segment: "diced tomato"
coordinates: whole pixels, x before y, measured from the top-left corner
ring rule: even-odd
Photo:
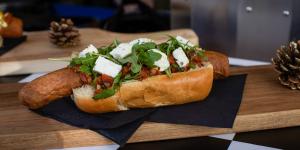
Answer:
[[[94,93],[96,96],[96,94],[100,94],[102,91],[101,87],[100,89],[96,89]]]
[[[121,73],[122,71],[122,76],[126,76],[130,71],[131,64],[129,63],[127,64],[125,64],[127,65],[123,67]]]
[[[153,76],[161,74],[160,73],[159,69],[157,68],[154,68],[150,69],[150,75]]]
[[[171,72],[174,73],[178,72],[177,68],[173,66],[171,66]]]
[[[188,65],[184,67],[184,71],[186,71],[190,70],[190,68],[189,63]]]
[[[85,84],[89,84],[93,81],[92,80],[91,76],[88,75],[84,73],[80,72],[79,74],[81,81]]]
[[[197,54],[193,51],[191,51],[187,53],[187,55],[190,59],[191,58]]]
[[[169,55],[169,60],[170,64],[175,64],[176,63],[174,58],[173,55]]]
[[[102,74],[101,77],[101,79],[106,88],[108,88],[112,86],[113,84],[114,79],[111,77],[104,74]]]
[[[197,64],[202,62],[202,60],[199,56],[196,56],[192,57],[192,62],[196,63]]]
[[[96,84],[101,85],[103,84],[102,80],[101,75],[97,77],[96,80]]]
[[[146,67],[142,67],[142,68],[139,75],[139,80],[141,80],[145,79],[149,76],[149,72],[150,72],[148,68]]]

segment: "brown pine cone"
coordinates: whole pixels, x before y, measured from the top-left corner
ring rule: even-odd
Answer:
[[[60,47],[69,47],[79,45],[80,41],[80,35],[78,29],[75,28],[74,24],[71,19],[66,19],[62,18],[59,22],[52,21],[50,25],[50,29],[49,34],[50,42]]]
[[[289,45],[285,46],[281,46],[281,48],[277,50],[277,54],[276,57],[272,58],[272,61],[275,66],[275,70],[279,73],[279,77],[278,78],[281,84],[286,86],[294,90],[296,89],[300,90],[300,39],[297,43],[295,42],[290,42]]]

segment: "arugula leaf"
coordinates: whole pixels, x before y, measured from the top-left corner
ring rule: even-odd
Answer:
[[[90,66],[94,66],[96,59],[97,61],[98,56],[96,55],[90,54],[86,54],[86,57],[81,57],[81,64],[84,65]]]
[[[189,65],[190,68],[195,69],[196,67],[196,65],[194,63],[190,62]]]
[[[133,45],[132,50],[136,52],[143,52],[151,49],[155,49],[156,48],[156,44],[153,42],[146,42],[148,43],[137,44]]]
[[[131,67],[130,69],[132,73],[136,73],[140,72],[140,71],[142,67],[142,65],[138,63],[138,57],[135,51],[136,50],[133,50],[131,55],[128,56],[122,59],[117,60],[123,64],[130,63],[131,63]]]
[[[147,50],[149,51],[143,52],[139,55],[139,61],[151,68],[154,66],[155,61],[159,60],[162,57],[161,54],[158,53],[153,51]]]
[[[126,81],[134,79],[140,74],[137,73],[135,74],[131,75],[133,74],[128,74],[124,77],[124,81]]]
[[[158,45],[157,44],[157,48],[161,51],[165,53],[167,53],[166,50],[168,49],[169,45],[169,43],[165,42],[163,43],[162,43]]]
[[[166,70],[165,71],[166,75],[170,78],[172,75],[170,67]]]
[[[120,72],[115,78],[112,86],[115,87],[119,86],[120,85],[121,77],[122,74]]]
[[[83,66],[80,66],[80,71],[89,75],[93,74],[92,73],[92,72],[89,66],[85,65],[81,65]]]
[[[114,46],[116,47],[120,44],[120,40],[119,42],[116,38],[113,42]]]
[[[96,54],[86,54],[86,56],[84,57],[76,57],[71,60],[70,65],[70,66],[74,66],[78,65],[80,66],[79,71],[80,71],[89,75],[92,75],[93,73],[93,71],[92,70],[95,64],[96,59],[97,61],[98,55]]]
[[[105,55],[109,55],[110,52],[121,43],[117,40],[114,40],[113,43],[112,43],[108,46],[106,46],[98,48],[99,55],[100,54]]]
[[[195,50],[196,54],[201,57],[204,57],[204,52],[206,51],[202,50]]]
[[[101,92],[102,93],[96,94],[93,98],[93,99],[98,100],[98,99],[102,99],[110,97],[114,95],[116,91],[115,88],[109,88],[111,89],[106,89]]]
[[[132,73],[139,73],[142,67],[142,65],[138,64],[133,64],[132,62],[131,69]]]

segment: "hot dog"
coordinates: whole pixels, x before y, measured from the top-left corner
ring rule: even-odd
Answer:
[[[32,109],[39,108],[54,100],[73,94],[73,99],[78,108],[89,113],[100,113],[127,110],[133,108],[143,108],[182,104],[197,101],[204,100],[208,95],[211,89],[214,77],[224,77],[228,76],[228,60],[225,55],[215,52],[204,51],[195,47],[186,40],[185,43],[179,38],[172,37],[169,41],[159,44],[154,44],[152,40],[148,39],[140,39],[132,41],[132,45],[121,44],[116,42],[110,46],[97,49],[91,46],[87,49],[83,50],[77,57],[73,58],[68,67],[58,70],[36,79],[22,88],[19,93],[19,99],[27,106]],[[125,56],[120,52],[126,51],[127,45],[133,51]],[[168,46],[171,51],[164,51]]]

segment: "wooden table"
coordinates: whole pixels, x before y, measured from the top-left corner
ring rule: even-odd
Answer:
[[[201,126],[181,125],[147,122],[143,124],[129,140],[130,143],[137,142],[192,137],[237,132],[241,132],[288,127],[300,125],[300,91],[292,91],[280,85],[276,79],[276,74],[270,66],[265,66],[261,67],[243,67],[231,68],[231,73],[234,74],[248,73],[242,103],[232,129],[218,128],[213,128]],[[17,96],[17,92],[24,85],[15,83],[13,84],[4,84],[0,85],[0,136],[0,147],[6,149],[21,149],[25,148],[32,149],[58,148],[103,145],[112,143],[111,141],[100,135],[92,131],[78,128],[41,116],[30,111],[19,103]]]
[[[58,61],[52,61],[47,59],[50,58],[69,57],[73,51],[80,51],[87,47],[90,43],[97,47],[106,46],[112,43],[114,39],[124,42],[130,41],[134,39],[143,37],[150,38],[159,43],[165,41],[169,38],[168,35],[174,36],[179,35],[184,37],[190,40],[193,44],[198,44],[198,38],[194,31],[190,29],[180,29],[168,31],[155,32],[151,33],[144,33],[128,34],[111,32],[99,29],[91,28],[80,28],[79,31],[81,35],[81,42],[79,46],[67,48],[60,48],[56,46],[49,42],[48,31],[32,32],[26,33],[27,37],[27,41],[18,46],[10,51],[0,56],[0,76],[20,74],[24,74],[40,72],[47,72],[59,69],[64,67],[68,65],[68,62]]]

